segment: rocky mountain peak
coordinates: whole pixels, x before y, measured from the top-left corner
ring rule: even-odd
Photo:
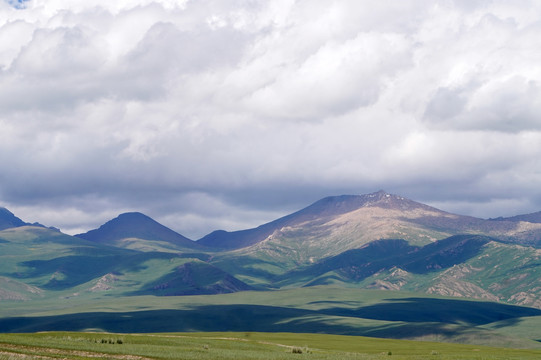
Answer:
[[[369,194],[359,196],[363,199],[363,207],[378,207],[387,209],[391,209],[404,211],[416,209],[421,208],[426,209],[437,210],[428,206],[403,197],[398,195],[388,193],[383,190],[379,190],[379,191]]]

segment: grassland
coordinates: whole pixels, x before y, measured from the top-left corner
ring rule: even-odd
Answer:
[[[474,360],[525,359],[540,359],[541,350],[522,350],[466,345],[381,339],[337,335],[245,332],[241,333],[190,333],[132,334],[62,332],[48,332],[31,334],[0,334],[0,359],[52,359],[56,358],[69,359],[86,359],[95,358],[118,359],[232,359],[236,360],[251,359],[392,359],[434,359],[449,360],[470,359]]]
[[[114,297],[94,292],[75,297],[63,292],[61,297],[47,297],[39,300],[25,301],[3,301],[0,310],[0,332],[23,333],[45,331],[93,331],[119,333],[211,332],[317,333],[428,341],[463,343],[514,348],[541,349],[541,310],[482,301],[476,301],[436,296],[421,296],[416,293],[371,290],[326,286],[273,291],[252,291],[218,295],[169,297],[144,296]]]

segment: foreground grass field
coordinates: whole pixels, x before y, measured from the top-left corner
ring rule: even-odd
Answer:
[[[0,334],[0,359],[93,359],[97,358],[114,359],[288,359],[437,359],[445,360],[472,359],[486,360],[511,359],[541,359],[541,350],[523,350],[442,343],[381,339],[351,336],[312,334],[271,333],[190,333],[144,334],[83,333],[77,332],[47,332],[30,334]]]

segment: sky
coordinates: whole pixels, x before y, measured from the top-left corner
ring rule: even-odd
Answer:
[[[193,240],[217,229],[236,230],[254,227],[300,209],[328,195],[372,193],[381,189],[452,212],[486,218],[541,211],[541,1],[455,0],[435,1],[301,0],[80,0],[0,0],[0,203],[25,221],[54,226],[69,234],[88,231],[126,211],[140,211]]]

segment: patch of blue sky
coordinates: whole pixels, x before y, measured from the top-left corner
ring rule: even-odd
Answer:
[[[26,6],[26,2],[31,1],[29,0],[3,0],[6,2],[17,9],[24,9]]]

